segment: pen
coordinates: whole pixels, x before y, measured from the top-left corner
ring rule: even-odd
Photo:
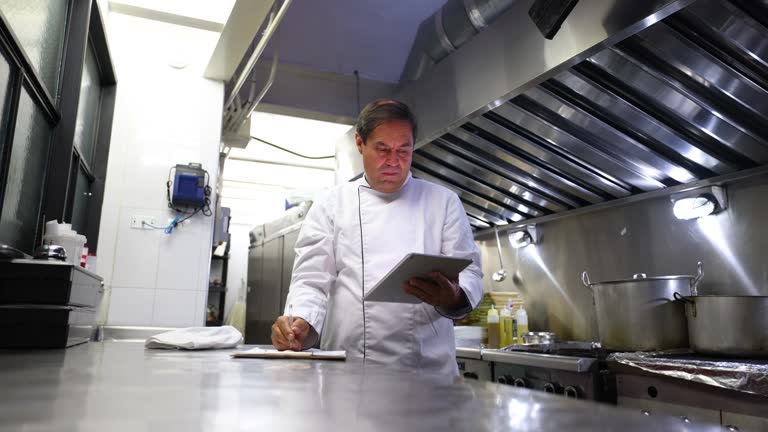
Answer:
[[[289,326],[292,330],[293,319],[292,308],[292,304],[289,304],[288,313],[288,320]]]
[[[288,321],[289,327],[291,332],[293,332],[293,326],[292,328],[293,321],[292,304],[289,304],[288,309]],[[294,338],[294,341],[291,341],[291,349],[294,349],[293,346],[295,340]]]

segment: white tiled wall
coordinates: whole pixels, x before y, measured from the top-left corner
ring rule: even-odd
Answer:
[[[111,325],[182,327],[204,324],[213,221],[212,217],[196,216],[170,236],[159,230],[137,230],[130,227],[131,216],[154,216],[158,225],[166,225],[175,215],[167,206],[165,185],[170,167],[178,163],[200,162],[209,173],[214,184],[217,173],[223,92],[223,83],[203,79],[203,73],[219,34],[111,13],[107,29],[118,80],[115,112],[98,250],[97,270],[105,279],[109,294],[105,298],[99,322]],[[188,63],[187,68],[177,69],[170,66],[171,60],[177,61],[181,55]]]
[[[109,319],[109,323],[113,325],[140,325],[145,326],[150,324],[153,316],[155,297],[156,293],[154,289],[138,288],[127,288],[112,285],[111,290],[111,305],[117,305],[118,307],[110,308]]]

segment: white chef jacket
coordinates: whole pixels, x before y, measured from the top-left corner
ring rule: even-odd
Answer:
[[[460,318],[478,305],[483,294],[480,250],[475,243],[465,212],[456,194],[441,186],[419,179],[413,179],[409,173],[404,185],[397,192],[385,193],[373,190],[364,178],[338,186],[314,203],[304,221],[295,247],[296,255],[286,309],[292,304],[294,316],[304,318],[320,335],[320,348],[330,350],[346,350],[348,355],[391,364],[397,364],[420,371],[458,375],[455,357],[455,342],[452,318]],[[424,303],[412,304],[364,302],[362,297],[408,253],[419,253],[450,256],[471,259],[472,263],[459,276],[459,283],[472,307],[462,311],[444,311]]]

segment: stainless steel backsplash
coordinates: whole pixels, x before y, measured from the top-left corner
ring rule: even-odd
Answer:
[[[573,215],[537,224],[538,243],[519,249],[512,249],[506,232],[500,236],[505,268],[511,276],[502,282],[493,282],[491,276],[499,267],[495,240],[492,235],[477,238],[483,253],[484,282],[486,291],[519,291],[526,304],[531,330],[556,332],[560,337],[573,340],[598,340],[598,335],[591,291],[581,283],[581,273],[587,270],[592,282],[629,278],[636,273],[646,273],[650,276],[661,275],[695,274],[697,261],[703,261],[705,274],[699,289],[699,294],[768,295],[768,176],[763,169],[761,173],[726,184],[729,203],[726,211],[700,219],[678,220],[673,216],[671,199],[669,195]]]

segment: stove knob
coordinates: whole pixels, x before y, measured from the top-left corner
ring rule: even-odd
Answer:
[[[506,376],[501,376],[497,378],[497,382],[501,384],[512,384],[512,378],[508,376],[504,375]]]
[[[569,386],[565,388],[563,392],[565,397],[567,398],[578,399],[581,397],[580,392],[578,388],[574,386]]]
[[[463,375],[464,378],[469,379],[479,380],[479,377],[477,373],[471,372],[465,372]]]
[[[546,383],[543,387],[544,392],[552,394],[555,394],[559,392],[559,385],[552,383]]]
[[[513,384],[515,387],[519,387],[524,388],[528,387],[526,380],[523,378],[515,378],[513,382]]]
[[[739,428],[735,426],[731,425],[726,425],[724,426],[728,431],[733,432],[738,432],[739,430]]]

